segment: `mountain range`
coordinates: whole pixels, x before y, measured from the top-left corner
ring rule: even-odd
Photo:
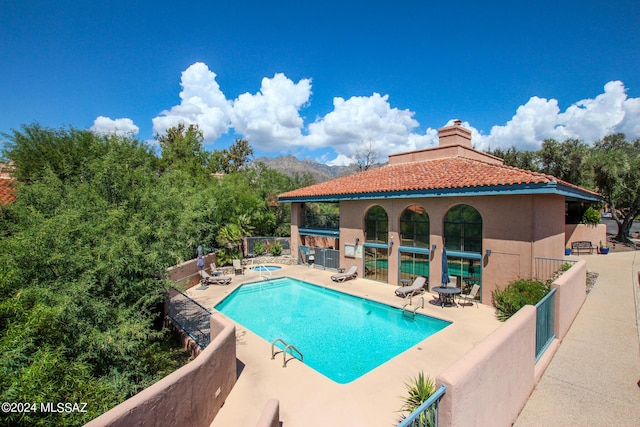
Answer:
[[[270,157],[262,157],[254,159],[254,161],[263,163],[267,166],[293,178],[297,174],[300,176],[307,173],[312,176],[316,183],[326,181],[341,176],[357,172],[358,168],[356,164],[348,166],[331,166],[316,162],[310,159],[300,160],[291,154],[286,156]]]

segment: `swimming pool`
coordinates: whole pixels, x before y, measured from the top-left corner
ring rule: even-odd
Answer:
[[[415,318],[403,316],[400,309],[362,298],[356,297],[291,278],[280,278],[272,280],[242,285],[214,308],[270,342],[280,338],[299,349],[304,356],[304,363],[337,383],[344,384],[354,380],[449,325],[450,322],[418,314]]]
[[[264,265],[256,265],[250,268],[253,271],[274,271],[279,270],[282,268],[280,266]]]

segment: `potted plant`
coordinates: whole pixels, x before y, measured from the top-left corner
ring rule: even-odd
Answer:
[[[582,221],[580,221],[584,224],[591,226],[597,226],[601,221],[600,215],[599,211],[598,211],[592,207],[589,207],[583,214]]]
[[[606,242],[603,246],[602,241],[600,241],[599,252],[601,254],[608,254],[609,252],[609,248],[606,244]]]
[[[568,245],[565,249],[565,256],[567,256],[571,255],[572,251],[570,247]]]

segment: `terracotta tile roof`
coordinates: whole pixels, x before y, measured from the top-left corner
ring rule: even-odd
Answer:
[[[452,157],[431,160],[388,165],[291,191],[280,195],[280,199],[290,199],[320,196],[336,196],[359,195],[371,193],[385,193],[463,189],[481,189],[485,187],[559,183],[570,188],[599,197],[597,194],[560,180],[552,176],[499,164],[493,164],[463,157]]]
[[[13,184],[15,181],[14,179],[6,178],[0,178],[0,204],[7,204],[12,202],[15,200]]]

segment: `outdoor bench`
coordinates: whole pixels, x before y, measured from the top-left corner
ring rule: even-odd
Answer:
[[[576,242],[572,242],[571,247],[572,251],[576,254],[580,254],[580,251],[583,251],[588,250],[590,254],[593,254],[593,251],[598,248],[589,241],[574,241]]]

